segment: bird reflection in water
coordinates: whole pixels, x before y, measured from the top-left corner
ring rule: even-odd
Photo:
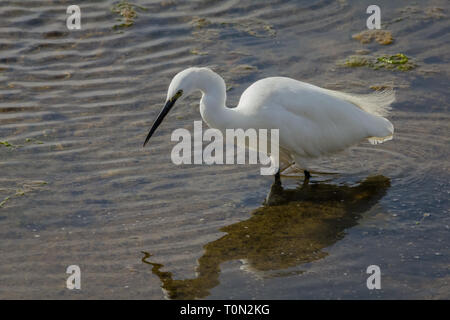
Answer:
[[[172,272],[160,271],[164,265],[148,261],[150,254],[145,252],[141,261],[152,266],[152,273],[159,277],[164,291],[170,299],[192,299],[208,297],[210,290],[219,284],[220,265],[227,261],[241,260],[245,261],[247,269],[257,273],[280,276],[293,274],[287,269],[324,258],[327,254],[323,249],[334,244],[345,236],[345,230],[356,225],[361,217],[384,196],[390,185],[390,180],[382,175],[367,178],[356,186],[337,185],[322,183],[304,185],[296,189],[284,190],[279,184],[273,184],[266,200],[265,205],[253,211],[249,219],[221,228],[227,234],[219,239],[204,245],[204,255],[198,259],[197,278],[180,280],[173,279]]]

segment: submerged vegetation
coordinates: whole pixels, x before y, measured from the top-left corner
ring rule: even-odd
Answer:
[[[237,22],[231,23],[227,23],[236,30],[242,32],[246,33],[254,37],[276,37],[276,31],[273,26],[264,21],[255,19],[250,20],[245,20]]]
[[[9,148],[15,148],[18,147],[12,144],[7,141],[0,141],[0,146],[3,146]]]
[[[190,52],[191,54],[196,55],[200,55],[200,56],[204,55],[208,55],[208,52],[206,51],[201,51],[195,48],[193,49],[191,49]]]
[[[0,202],[0,208],[1,208],[10,200],[11,196],[6,196],[8,197],[4,198],[4,200]]]
[[[205,18],[201,18],[197,17],[191,21],[191,25],[192,25],[196,28],[203,28],[209,26],[211,23],[211,21]]]
[[[120,15],[122,17],[117,20],[122,23],[113,26],[113,29],[116,29],[130,27],[134,24],[135,20],[137,17],[137,13],[135,9],[138,9],[143,11],[147,11],[147,9],[137,5],[132,4],[125,0],[121,0],[120,2],[114,5],[111,9],[112,12]]]
[[[374,57],[367,55],[353,55],[349,57],[344,61],[343,65],[347,67],[363,67],[363,66],[371,68],[375,70],[382,69],[405,71],[411,70],[417,67],[417,65],[411,61],[412,60],[402,53],[398,53],[390,56],[386,56]]]
[[[221,22],[217,23],[205,18],[198,17],[194,17],[189,23],[196,29],[193,33],[201,38],[211,38],[211,36],[219,36],[219,30],[226,30],[226,29],[244,33],[254,37],[276,37],[276,31],[273,26],[262,20],[256,19],[249,19],[231,22]]]
[[[400,53],[390,56],[384,56],[377,58],[376,66],[374,67],[379,68],[395,68],[399,70],[404,71],[410,70],[416,67],[415,63],[410,62],[408,57],[401,53]]]
[[[22,145],[16,145],[11,143],[7,141],[0,141],[0,146],[4,146],[4,147],[12,149],[16,149],[24,146]],[[25,141],[26,143],[43,144],[45,143],[41,141],[33,138],[26,138]]]
[[[31,182],[24,184],[21,188],[17,189],[15,193],[4,198],[0,203],[0,208],[4,207],[12,198],[26,195],[28,193],[37,190],[41,187],[48,184],[44,181],[31,181]]]
[[[45,143],[41,141],[33,138],[28,138],[24,141],[28,143],[44,144]]]
[[[380,44],[385,45],[391,44],[393,42],[393,38],[391,32],[387,30],[377,30],[373,29],[375,30],[366,30],[352,36],[352,38],[357,40],[364,44],[370,43],[374,40]]]

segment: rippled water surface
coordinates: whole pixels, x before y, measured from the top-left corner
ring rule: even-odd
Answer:
[[[391,31],[395,42],[389,45],[362,44],[351,36],[366,29],[368,1],[277,1],[197,0],[135,1],[137,17],[129,28],[117,27],[119,15],[111,11],[114,1],[77,1],[82,10],[82,31],[68,31],[65,23],[68,1],[2,1],[0,8],[0,298],[206,298],[210,299],[247,298],[301,299],[326,298],[450,298],[449,249],[449,137],[450,7],[448,1],[379,1],[383,27]],[[176,106],[145,150],[141,147],[152,121],[162,106],[171,77],[179,71],[193,65],[208,65],[224,77],[228,86],[228,106],[236,105],[241,93],[250,83],[267,76],[284,75],[328,88],[350,92],[369,93],[373,86],[393,86],[398,93],[390,118],[396,129],[394,140],[375,146],[363,143],[322,163],[334,175],[313,175],[311,186],[302,189],[297,178],[283,178],[284,190],[271,188],[272,178],[261,176],[257,165],[200,166],[172,164],[170,132],[181,127],[193,130],[193,120],[199,120],[198,95]],[[353,54],[380,56],[404,52],[418,67],[409,71],[343,67],[341,62]],[[82,290],[66,290],[66,267],[76,263],[82,270]],[[368,290],[366,268],[374,264],[382,268],[382,290]],[[261,205],[269,193],[273,206]]]

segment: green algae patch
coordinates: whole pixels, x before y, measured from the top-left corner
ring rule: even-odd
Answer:
[[[7,141],[0,141],[0,145],[2,145],[6,147],[12,148],[15,146],[13,145]]]
[[[415,68],[417,66],[413,63],[409,61],[411,60],[405,55],[401,53],[400,53],[390,56],[386,56],[378,57],[376,62],[375,64],[375,68],[379,68],[396,69],[403,71],[407,71]]]
[[[23,145],[16,145],[11,143],[7,141],[0,141],[0,147],[3,146],[7,148],[13,149],[17,149],[18,148],[23,147]],[[26,138],[25,141],[26,143],[43,144],[45,143],[41,141],[33,138]]]
[[[40,144],[44,144],[45,143],[41,141],[33,138],[27,138],[25,141],[25,142],[30,143]]]
[[[16,149],[21,146],[18,145],[15,145],[11,143],[10,143],[7,141],[0,141],[0,146],[3,146],[7,148],[14,149]]]
[[[399,53],[389,56],[374,57],[367,55],[353,55],[348,57],[344,62],[340,64],[346,67],[368,67],[375,70],[382,69],[394,70],[403,71],[408,71],[413,69],[417,67],[415,63],[403,53]]]
[[[11,197],[9,196],[5,198],[4,199],[4,200],[0,202],[0,208],[1,208],[9,201]]]
[[[125,28],[130,27],[134,24],[135,20],[138,16],[136,10],[136,9],[144,11],[147,11],[147,9],[130,3],[127,1],[123,0],[118,3],[114,5],[111,9],[112,12],[117,14],[121,16],[121,18],[118,18],[119,24],[113,26],[113,29]]]

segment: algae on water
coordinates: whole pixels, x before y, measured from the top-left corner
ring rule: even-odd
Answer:
[[[15,149],[19,146],[15,145],[14,145],[10,143],[7,141],[0,141],[0,146],[3,146],[8,148]]]
[[[344,65],[348,67],[354,67],[369,66],[371,63],[371,57],[366,56],[362,55],[354,55],[349,57],[345,60]]]
[[[4,198],[0,203],[0,208],[4,207],[5,206],[7,202],[11,201],[14,197],[18,197],[23,196],[31,192],[38,190],[43,187],[43,186],[49,184],[45,181],[39,180],[35,181],[33,181],[23,184],[21,188],[17,189],[14,193]]]
[[[4,147],[12,149],[16,149],[20,147],[23,147],[23,145],[16,145],[11,143],[7,141],[0,141],[0,146],[4,146]],[[39,144],[43,144],[45,143],[41,141],[33,138],[27,138],[26,137],[25,142],[30,143]]]
[[[196,28],[200,29],[201,28],[207,27],[207,26],[211,25],[211,21],[205,18],[195,17],[190,23]]]
[[[41,141],[33,138],[26,138],[25,142],[30,143],[43,144],[45,143]]]
[[[418,66],[409,59],[404,53],[398,53],[390,56],[385,56],[375,57],[367,55],[353,55],[348,57],[343,63],[344,66],[349,67],[363,67],[363,66],[371,68],[375,70],[382,69],[405,71],[412,70]]]
[[[257,19],[249,19],[237,21],[218,22],[214,22],[206,18],[200,17],[194,17],[189,23],[196,29],[194,33],[202,38],[205,34],[209,32],[213,36],[219,36],[219,31],[229,29],[227,30],[233,29],[236,31],[244,33],[254,37],[276,37],[276,31],[273,26],[267,23],[266,21]]]
[[[352,36],[352,38],[357,40],[364,44],[370,43],[374,40],[380,44],[385,45],[391,44],[393,42],[393,38],[391,32],[387,30],[377,30],[373,29],[375,30],[366,30]]]
[[[403,71],[407,71],[415,68],[417,66],[413,63],[409,61],[411,60],[405,55],[401,53],[400,53],[395,54],[390,56],[386,56],[378,57],[376,62],[375,63],[375,69],[383,68],[390,69],[397,69]]]
[[[208,52],[206,51],[201,51],[195,48],[193,49],[192,50],[191,48],[190,53],[194,55],[198,55],[202,56],[204,55],[208,55]]]
[[[112,12],[120,15],[122,17],[117,20],[122,23],[113,26],[113,29],[123,28],[130,27],[134,24],[135,20],[137,17],[136,9],[143,10],[141,11],[146,11],[147,9],[137,5],[132,4],[125,0],[121,0],[120,2],[114,5],[111,9]]]
[[[4,200],[0,202],[0,208],[1,208],[9,201],[10,197],[11,196],[6,196],[8,197],[4,198]]]

